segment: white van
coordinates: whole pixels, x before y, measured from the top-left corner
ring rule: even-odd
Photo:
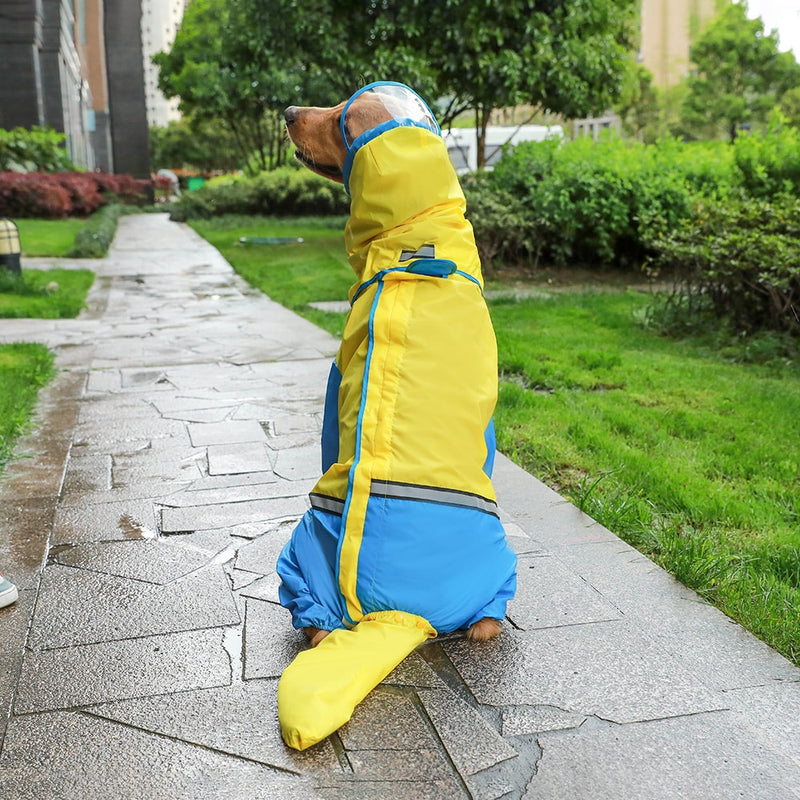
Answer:
[[[561,125],[523,125],[519,126],[487,126],[484,150],[485,154],[485,168],[492,169],[493,164],[502,156],[505,144],[511,148],[524,141],[542,141],[553,138],[563,141],[564,133]],[[442,132],[452,162],[458,174],[477,170],[477,137],[475,128],[451,128]]]

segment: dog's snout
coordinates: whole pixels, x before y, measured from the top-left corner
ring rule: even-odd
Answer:
[[[290,106],[285,109],[284,114],[285,121],[287,125],[291,125],[296,121],[298,108],[295,106]]]

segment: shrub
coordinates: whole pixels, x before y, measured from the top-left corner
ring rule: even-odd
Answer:
[[[147,201],[147,191],[151,181],[135,179],[126,175],[111,175],[103,173],[65,172],[47,174],[39,172],[21,173],[0,171],[0,215],[14,217],[62,218],[68,216],[88,216],[108,202],[139,204]]]
[[[149,193],[153,183],[148,180],[134,178],[130,175],[99,172],[90,173],[101,194],[108,195],[109,201],[132,205],[140,205],[149,202]]]
[[[254,177],[236,176],[225,181],[217,180],[195,191],[186,193],[171,207],[171,219],[180,221],[226,214],[268,215],[279,216],[312,214],[319,215],[345,214],[349,209],[349,201],[341,185],[315,175],[309,171],[287,167],[272,171],[260,173]]]
[[[67,256],[71,258],[101,258],[106,255],[115,234],[118,220],[125,208],[119,204],[111,204],[103,207],[89,218],[84,226],[77,234],[73,245]]]
[[[739,135],[734,146],[735,162],[741,176],[742,184],[748,193],[755,197],[764,198],[771,198],[786,192],[800,192],[800,129],[786,125],[780,115],[776,115],[764,135]]]
[[[484,271],[490,270],[496,257],[516,263],[529,263],[537,267],[544,239],[538,227],[539,215],[532,214],[517,197],[510,192],[493,184],[489,172],[466,175],[461,181],[467,202],[467,216],[473,227],[476,242]]]
[[[97,184],[90,173],[74,172],[55,173],[51,176],[68,192],[70,200],[70,214],[76,216],[88,216],[95,212],[104,202],[103,198],[98,190]]]
[[[665,169],[653,150],[641,144],[614,137],[600,142],[582,138],[565,144],[554,141],[522,144],[500,161],[492,174],[491,181],[497,189],[519,199],[527,213],[536,218],[537,250],[548,260],[560,265],[575,263],[624,266],[638,265],[647,253],[647,239],[656,231],[668,230],[690,213],[693,188],[685,177],[675,170]]]
[[[67,217],[71,209],[70,193],[53,176],[39,173],[0,172],[0,216],[11,217],[27,217],[60,218]]]
[[[670,270],[678,280],[673,302],[684,318],[710,310],[716,318],[724,320],[736,330],[749,333],[761,330],[771,330],[800,336],[800,199],[784,195],[771,201],[757,200],[699,203],[692,217],[676,229],[653,241],[656,252],[650,264]]]
[[[37,171],[50,172],[75,169],[72,164],[64,147],[65,135],[50,128],[42,128],[35,126],[29,130],[19,127],[9,130],[0,129],[0,171],[31,172]]]

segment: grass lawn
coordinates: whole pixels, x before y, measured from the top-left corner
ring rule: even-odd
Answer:
[[[84,226],[87,220],[79,219],[49,220],[30,219],[16,219],[15,222],[19,229],[20,243],[22,256],[37,257],[41,256],[64,257],[71,249],[77,234]]]
[[[23,265],[21,278],[4,270],[0,271],[0,318],[75,318],[84,306],[88,291],[94,280],[94,273],[88,270],[68,270],[62,269],[40,270],[26,270]]]
[[[765,364],[737,363],[730,347],[723,355],[696,339],[670,340],[641,323],[652,297],[643,292],[572,291],[524,301],[497,300],[490,303],[498,339],[501,379],[496,418],[500,450],[638,548],[791,659],[800,665],[800,486],[800,364],[776,358]],[[343,221],[302,220],[270,221],[253,218],[226,218],[194,224],[254,286],[337,335],[341,333],[343,317],[309,310],[308,301],[344,299],[353,279],[342,245]],[[305,243],[258,247],[237,245],[240,236],[303,236]]]
[[[349,287],[355,282],[355,275],[347,260],[342,233],[347,218],[297,218],[290,221],[252,217],[229,216],[189,223],[194,229],[221,251],[242,277],[276,301],[298,313],[337,336],[342,336],[344,316],[307,307],[308,302],[346,300]],[[303,238],[303,243],[271,244],[265,245],[240,243],[240,237]]]
[[[54,371],[52,354],[44,345],[28,343],[0,345],[0,472],[11,455],[16,438],[25,431],[39,391],[52,378]]]

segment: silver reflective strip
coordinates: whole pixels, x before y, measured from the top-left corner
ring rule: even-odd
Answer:
[[[345,505],[344,501],[337,498],[311,493],[309,496],[311,506],[315,509],[329,512],[340,515],[343,514]]]
[[[416,500],[476,509],[499,517],[496,502],[475,494],[442,488],[384,481],[373,480],[371,484],[371,496]]]

